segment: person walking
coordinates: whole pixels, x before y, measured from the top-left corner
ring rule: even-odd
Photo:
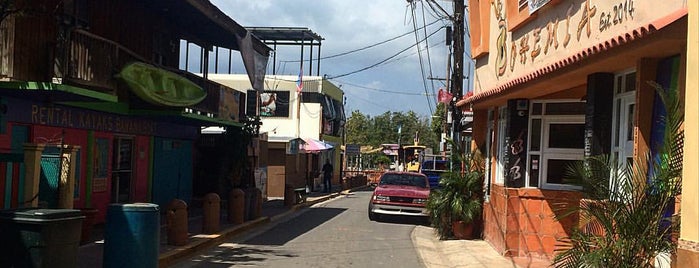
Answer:
[[[330,159],[326,159],[326,163],[322,166],[323,176],[324,192],[328,192],[326,193],[332,192],[331,180],[333,172],[333,167],[330,163]]]

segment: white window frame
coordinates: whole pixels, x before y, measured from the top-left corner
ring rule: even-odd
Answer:
[[[547,182],[548,174],[548,160],[552,159],[557,160],[584,160],[584,148],[553,148],[549,147],[550,125],[555,124],[567,124],[576,125],[580,124],[584,126],[585,122],[585,115],[566,115],[564,116],[543,116],[542,121],[542,148],[540,160],[540,167],[544,167],[539,169],[540,175],[540,187],[545,189],[564,190],[580,190],[582,187],[574,185],[551,183]]]
[[[493,179],[492,176],[492,159],[494,151],[498,149],[492,147],[495,142],[495,132],[494,127],[495,119],[494,117],[495,113],[494,109],[489,109],[487,113],[488,119],[487,117],[486,146],[485,170],[484,183],[485,195],[484,197],[485,201],[489,201],[490,197],[491,183]]]
[[[584,148],[553,148],[549,147],[550,124],[585,124],[585,114],[569,115],[547,115],[546,108],[546,104],[555,103],[573,103],[580,102],[580,100],[570,99],[561,99],[559,100],[542,100],[532,101],[530,107],[528,141],[527,164],[526,172],[525,187],[531,188],[535,188],[530,186],[531,172],[538,172],[538,183],[536,188],[550,190],[579,190],[583,188],[576,185],[549,183],[547,181],[547,176],[548,160],[554,159],[567,160],[584,160]],[[540,149],[535,151],[531,150],[532,134],[532,120],[541,120],[540,141]],[[539,156],[538,165],[538,170],[533,171],[531,164],[532,155]],[[540,103],[542,106],[540,115],[533,115],[533,108],[535,103]]]
[[[498,118],[497,123],[498,131],[497,133],[498,137],[497,146],[496,150],[497,150],[496,176],[495,183],[498,184],[504,185],[505,181],[505,166],[506,148],[505,144],[507,124],[507,106],[502,106],[498,108]]]

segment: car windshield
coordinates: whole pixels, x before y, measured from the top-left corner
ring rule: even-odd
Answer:
[[[427,183],[425,177],[421,176],[412,175],[406,174],[385,174],[381,179],[379,185],[397,185],[414,186],[418,187],[425,188]]]

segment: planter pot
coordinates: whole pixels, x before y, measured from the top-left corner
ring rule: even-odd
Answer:
[[[473,224],[471,223],[467,223],[463,221],[454,221],[456,222],[452,222],[452,227],[453,233],[455,238],[460,239],[472,239],[473,237]]]

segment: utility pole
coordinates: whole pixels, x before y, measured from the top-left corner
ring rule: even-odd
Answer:
[[[450,103],[452,108],[452,139],[456,144],[460,144],[461,118],[461,111],[456,106],[456,100],[461,99],[463,90],[463,74],[464,52],[464,23],[465,7],[464,0],[454,0],[454,12],[452,17],[453,25],[453,55],[454,59],[453,66],[453,70],[451,78],[451,91],[453,95],[453,99]]]

